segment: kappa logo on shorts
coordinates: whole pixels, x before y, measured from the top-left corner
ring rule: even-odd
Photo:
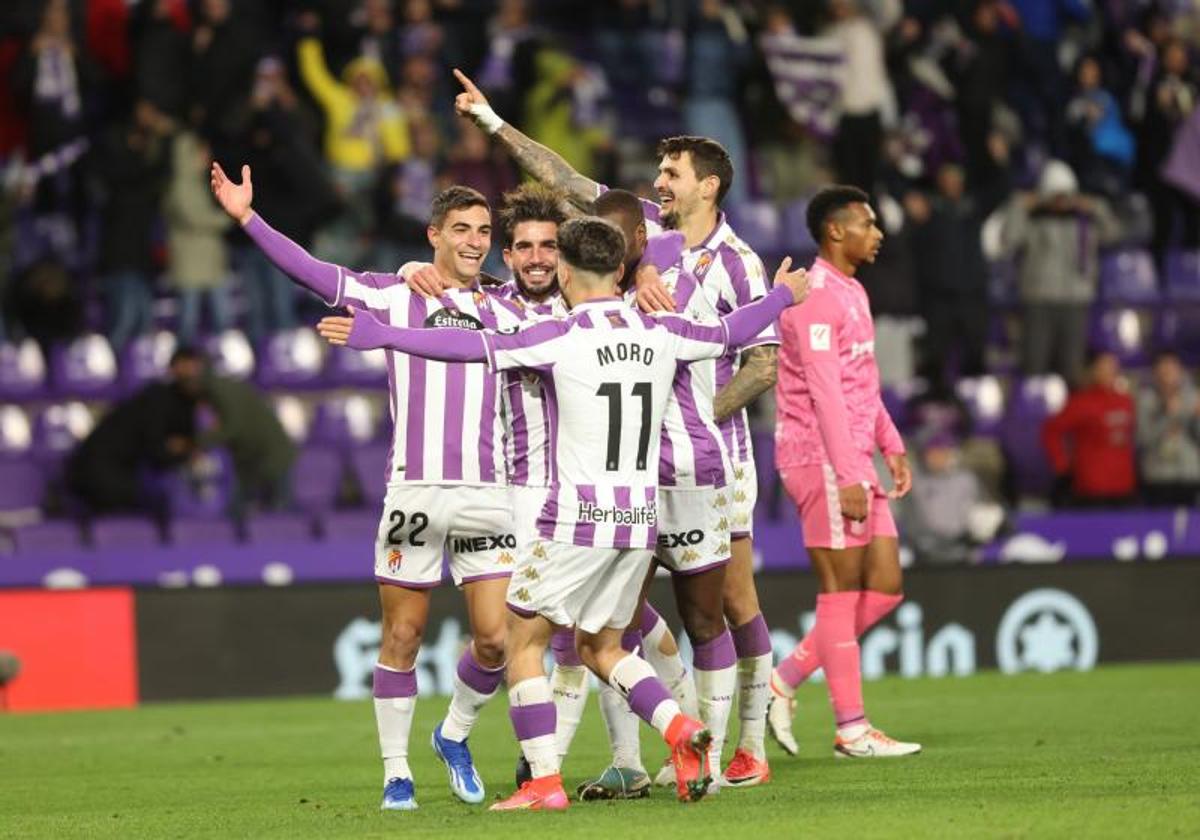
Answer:
[[[542,559],[546,558],[546,551],[543,544],[540,542],[533,547],[532,552],[533,556]]]
[[[399,569],[402,562],[403,556],[401,551],[397,549],[393,549],[388,553],[387,566],[390,573],[395,574]]]
[[[735,502],[744,502],[747,500],[747,496],[746,491],[738,490],[734,492],[733,498]]]
[[[744,469],[740,468],[734,468],[734,478],[737,480],[743,480],[745,477],[745,473]]]
[[[727,555],[730,551],[730,547],[728,542],[722,542],[718,547],[717,553],[722,556]]]
[[[511,534],[494,535],[473,537],[456,537],[453,542],[452,550],[457,553],[467,553],[506,548],[513,549],[517,547],[515,537]]]
[[[511,595],[518,600],[527,603],[531,601],[531,594],[524,586],[515,590]]]
[[[691,549],[687,549],[682,555],[681,562],[686,564],[696,562],[700,557],[699,553]]]
[[[718,531],[724,531],[729,529],[729,525],[728,521],[726,517],[722,517],[719,521],[717,527]]]
[[[513,555],[506,551],[500,554],[496,562],[501,565],[511,565],[516,561]]]
[[[525,566],[520,570],[519,574],[526,579],[534,581],[536,580],[540,580],[540,576],[536,570],[536,569],[531,566]]]
[[[716,497],[715,505],[718,507],[724,507],[728,504],[726,496],[723,494],[721,494]]]
[[[671,549],[695,545],[699,544],[704,540],[705,536],[704,532],[699,529],[693,529],[686,532],[664,533],[660,533],[657,538],[658,547]]]

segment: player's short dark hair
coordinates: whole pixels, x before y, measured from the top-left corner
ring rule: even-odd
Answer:
[[[821,243],[825,235],[826,225],[834,215],[854,203],[870,203],[870,196],[860,188],[847,185],[834,185],[822,189],[815,194],[808,206],[806,216],[807,226],[815,242]]]
[[[568,221],[558,229],[558,246],[560,258],[573,268],[598,274],[608,274],[616,271],[623,263],[626,251],[626,242],[623,232],[610,221],[594,216],[588,216]]]
[[[548,222],[560,226],[567,218],[562,208],[565,197],[564,193],[549,186],[538,183],[528,183],[506,193],[503,197],[503,203],[498,215],[501,229],[506,242],[511,244],[516,226],[524,222]]]
[[[634,219],[639,223],[644,222],[644,211],[640,199],[632,192],[622,189],[611,189],[603,193],[595,199],[593,206],[595,215],[604,216],[620,215]]]
[[[733,164],[730,155],[722,145],[713,139],[704,137],[686,135],[666,138],[659,142],[656,153],[660,157],[666,156],[676,158],[684,152],[688,152],[698,179],[716,175],[720,183],[718,190],[716,203],[720,205],[732,185],[734,174]]]
[[[439,229],[450,212],[476,206],[481,206],[490,211],[490,206],[485,196],[473,188],[461,185],[453,185],[438,193],[434,198],[431,205],[431,214],[429,224]]]

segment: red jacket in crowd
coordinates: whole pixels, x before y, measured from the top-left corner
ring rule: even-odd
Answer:
[[[1072,393],[1062,412],[1048,420],[1043,427],[1042,440],[1056,474],[1072,474],[1072,493],[1079,498],[1099,499],[1124,497],[1134,494],[1137,488],[1135,464],[1134,433],[1134,402],[1128,394],[1109,388],[1093,386]]]

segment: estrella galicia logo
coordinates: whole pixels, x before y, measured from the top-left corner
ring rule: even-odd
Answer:
[[[997,665],[1004,674],[1032,670],[1046,673],[1064,669],[1091,670],[1097,661],[1099,641],[1095,621],[1086,606],[1072,594],[1056,588],[1042,588],[1026,593],[1011,604],[1001,619],[996,638]]]
[[[483,323],[477,318],[469,314],[453,309],[441,309],[428,316],[423,325],[427,328],[454,328],[481,331],[485,328]]]

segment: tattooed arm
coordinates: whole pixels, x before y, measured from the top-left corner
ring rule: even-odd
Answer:
[[[714,409],[715,417],[718,422],[723,421],[745,407],[761,394],[775,385],[777,372],[778,345],[761,345],[745,350],[741,357],[741,367],[729,382],[715,396]]]
[[[458,114],[472,120],[484,131],[497,139],[519,166],[538,181],[560,189],[566,194],[568,205],[563,208],[571,217],[591,211],[591,207],[600,190],[599,184],[578,172],[557,153],[532,139],[499,118],[491,108],[485,96],[465,74],[455,68],[454,73],[465,90],[456,96],[455,107]]]

